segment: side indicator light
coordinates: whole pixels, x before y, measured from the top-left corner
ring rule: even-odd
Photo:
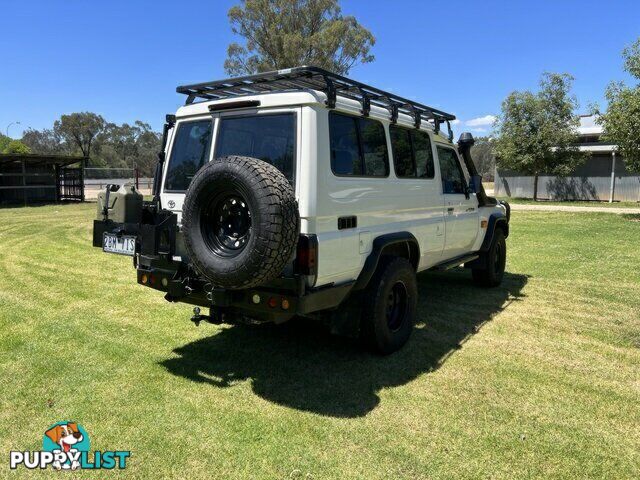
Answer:
[[[486,220],[481,220],[481,228],[483,229],[487,228],[488,224],[488,221]]]
[[[290,304],[289,300],[285,299],[282,299],[281,306],[283,310],[287,310],[290,308]]]

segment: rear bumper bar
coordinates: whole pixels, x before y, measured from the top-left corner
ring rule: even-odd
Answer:
[[[176,250],[177,218],[172,212],[163,210],[156,211],[152,204],[143,206],[142,221],[136,224],[118,223],[108,220],[94,220],[93,246],[102,248],[104,233],[133,236],[137,239],[134,260],[137,271],[137,280],[139,284],[164,292],[167,300],[173,302],[181,302],[216,309],[223,313],[228,312],[280,323],[296,315],[304,316],[324,310],[330,310],[340,305],[350,292],[355,282],[319,288],[308,288],[306,276],[295,274],[275,279],[260,287],[243,290],[227,290],[214,288],[208,281],[196,272],[185,262],[174,258]]]
[[[319,311],[337,308],[349,294],[353,286],[354,282],[314,289],[306,289],[304,277],[280,278],[259,287],[243,290],[227,290],[215,288],[204,280],[183,275],[186,269],[184,264],[173,266],[168,264],[163,267],[159,265],[146,265],[138,264],[137,279],[139,284],[164,292],[166,301],[181,302],[203,307],[215,308],[224,313],[229,312],[278,323],[285,321],[296,315],[305,316]]]

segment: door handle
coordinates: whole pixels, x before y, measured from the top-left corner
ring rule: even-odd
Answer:
[[[448,207],[447,210],[448,214],[450,215],[454,213],[455,208],[453,207]]]

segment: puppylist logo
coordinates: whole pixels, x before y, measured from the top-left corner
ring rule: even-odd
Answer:
[[[103,469],[125,469],[131,451],[95,451],[91,457],[90,452],[90,446],[89,437],[85,429],[80,425],[74,422],[62,421],[53,425],[44,432],[42,451],[10,451],[10,469],[16,469],[20,466],[29,469],[45,469],[50,467],[56,470]]]

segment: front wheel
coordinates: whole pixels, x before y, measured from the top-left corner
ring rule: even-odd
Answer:
[[[489,250],[486,254],[486,268],[472,270],[472,276],[475,283],[480,286],[487,287],[495,287],[501,284],[504,274],[506,262],[506,243],[503,229],[497,228],[494,233],[493,239]]]
[[[409,261],[403,258],[390,258],[383,259],[376,274],[367,288],[361,326],[361,337],[367,347],[374,352],[385,355],[398,351],[408,341],[413,329],[416,315],[418,290],[415,271]]]

